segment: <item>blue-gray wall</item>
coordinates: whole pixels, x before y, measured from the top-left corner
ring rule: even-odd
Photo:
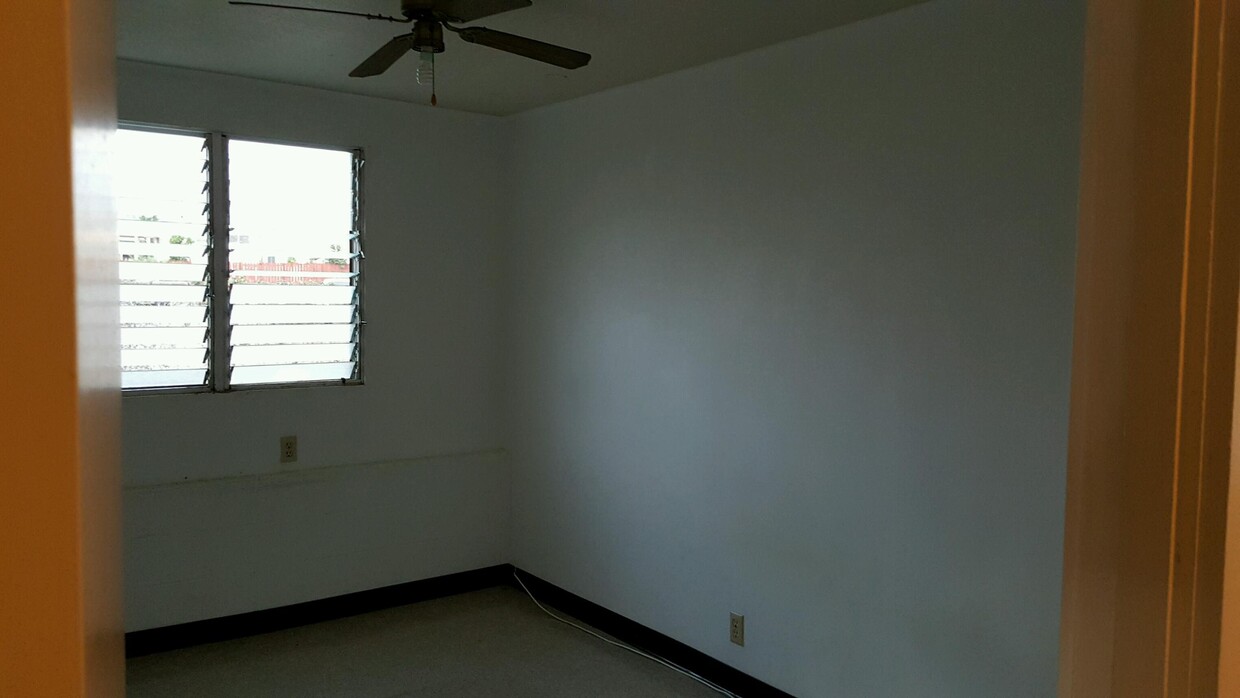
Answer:
[[[746,55],[515,117],[506,253],[507,444],[513,466],[516,564],[800,696],[1052,696],[1056,688],[1084,6],[1078,0],[941,0]],[[728,644],[728,611],[747,614],[747,647]]]

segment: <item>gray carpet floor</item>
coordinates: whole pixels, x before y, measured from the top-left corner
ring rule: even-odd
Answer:
[[[519,698],[588,697],[717,698],[717,693],[669,669],[610,645],[547,617],[520,590],[495,588],[278,632],[132,659],[127,664],[128,695],[132,698],[178,697],[349,697],[364,698],[509,696]]]

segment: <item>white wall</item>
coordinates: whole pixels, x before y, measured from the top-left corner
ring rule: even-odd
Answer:
[[[367,159],[366,386],[252,391],[234,394],[125,397],[123,410],[127,627],[128,631],[275,606],[508,562],[508,471],[499,436],[498,294],[502,179],[495,165],[502,144],[502,120],[297,87],[121,61],[118,73],[121,120],[221,130],[231,134],[365,148]],[[278,438],[288,433],[299,436],[299,464],[278,465]]]
[[[1083,11],[1080,0],[941,0],[725,61],[514,117],[506,346],[517,565],[799,696],[1049,696],[1055,692],[1072,302]],[[747,614],[747,647],[727,644],[728,611]]]

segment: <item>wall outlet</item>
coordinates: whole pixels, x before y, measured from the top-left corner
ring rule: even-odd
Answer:
[[[741,646],[745,644],[744,638],[745,628],[744,624],[745,620],[744,615],[733,613],[730,614],[730,625],[729,629],[730,641],[734,644]]]
[[[296,462],[298,457],[297,440],[297,436],[285,436],[280,438],[280,463],[291,463]]]

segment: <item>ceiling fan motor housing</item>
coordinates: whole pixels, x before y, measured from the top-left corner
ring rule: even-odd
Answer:
[[[437,20],[416,20],[413,32],[413,43],[412,50],[421,53],[442,53],[445,49],[442,26]]]

